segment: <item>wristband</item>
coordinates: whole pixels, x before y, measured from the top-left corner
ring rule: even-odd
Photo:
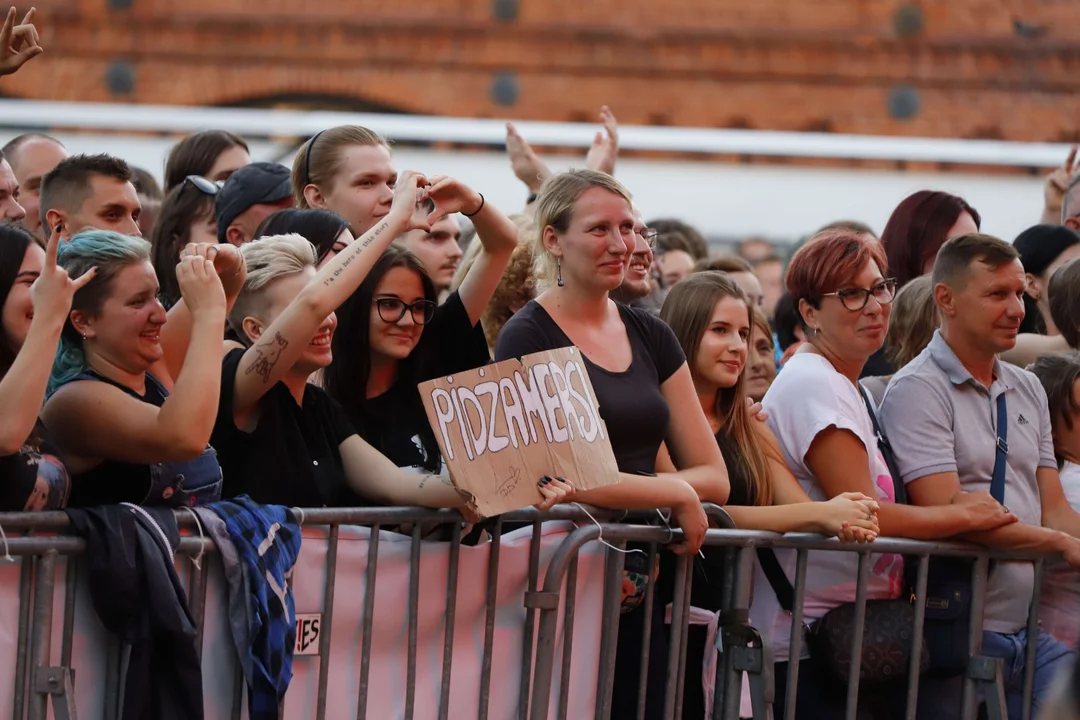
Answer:
[[[481,203],[477,210],[472,213],[461,213],[466,217],[473,217],[479,213],[484,207],[485,203],[485,199],[482,193],[478,193],[481,199]]]

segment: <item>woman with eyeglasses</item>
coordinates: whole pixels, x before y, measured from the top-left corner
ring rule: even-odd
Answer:
[[[217,231],[214,207],[215,196],[219,188],[218,184],[200,176],[189,176],[170,190],[163,201],[150,239],[152,260],[159,283],[159,299],[167,311],[181,298],[175,269],[182,250],[189,243],[217,243]]]
[[[257,502],[306,507],[354,505],[368,503],[462,508],[464,503],[447,478],[431,473],[420,475],[403,472],[356,433],[341,407],[320,388],[308,382],[311,375],[331,364],[333,336],[340,332],[335,311],[357,288],[384,254],[395,237],[412,228],[429,226],[441,212],[456,212],[453,203],[443,202],[440,210],[424,218],[415,212],[418,199],[442,193],[438,183],[429,188],[424,176],[406,171],[395,189],[393,206],[381,221],[319,269],[313,244],[296,234],[261,238],[240,248],[247,267],[247,280],[227,319],[244,342],[226,342],[222,364],[221,401],[211,441],[219,452],[225,480],[224,496],[249,495]],[[424,317],[430,308],[408,297],[407,318]],[[540,488],[543,496],[555,498],[565,494],[566,485],[550,488],[550,484]],[[394,306],[381,310],[391,318]]]
[[[497,209],[485,203],[481,194],[454,180],[435,178],[428,198],[417,211],[422,215],[441,207],[444,217],[464,209],[470,211],[483,247],[459,288],[449,294],[441,305],[437,289],[424,262],[398,242],[387,250],[352,297],[338,309],[339,327],[333,341],[334,360],[323,376],[324,386],[331,397],[340,403],[359,435],[398,465],[422,473],[443,473],[443,461],[416,386],[420,382],[482,366],[491,360],[480,318],[495,293],[509,258],[488,252],[489,246],[512,247],[517,243],[517,226]]]
[[[807,340],[783,367],[763,399],[768,425],[778,443],[785,462],[811,500],[828,501],[846,493],[861,493],[877,500],[880,535],[925,540],[946,538],[1010,520],[988,493],[961,493],[951,506],[923,507],[895,503],[894,479],[879,447],[867,400],[857,381],[866,361],[883,346],[897,282],[888,276],[888,263],[880,242],[850,229],[834,228],[820,231],[793,255],[785,278]],[[855,601],[858,556],[853,553],[811,552],[808,560],[804,618],[808,627],[835,607]],[[789,657],[791,614],[781,606],[771,582],[758,565],[750,616],[753,625],[771,638],[775,661],[775,715],[783,716]],[[844,716],[847,684],[829,674],[821,658],[811,658],[804,643],[798,679],[796,719]],[[872,555],[866,590],[868,599],[898,598],[903,589],[903,559],[897,554]],[[902,716],[906,683],[902,677],[897,683],[860,691],[859,708],[877,719]],[[775,550],[775,556],[789,583],[795,579],[795,550]]]

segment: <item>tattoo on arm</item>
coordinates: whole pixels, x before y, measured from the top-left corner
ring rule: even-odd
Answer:
[[[279,333],[275,333],[274,338],[256,345],[255,349],[257,356],[245,371],[245,376],[254,372],[262,378],[264,384],[268,382],[272,371],[284,350],[288,347],[289,341]]]
[[[342,259],[339,267],[335,269],[332,275],[324,280],[324,286],[330,286],[342,273],[361,253],[365,249],[390,226],[387,222],[383,222],[372,231],[369,237],[359,242],[353,244],[347,252],[347,256]]]

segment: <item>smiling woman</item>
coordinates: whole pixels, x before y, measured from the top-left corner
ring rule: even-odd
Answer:
[[[80,506],[129,502],[141,504],[191,505],[214,501],[220,497],[221,473],[214,450],[208,444],[218,397],[217,350],[226,307],[226,294],[214,266],[205,256],[185,256],[176,270],[183,302],[175,312],[186,314],[190,325],[190,344],[174,384],[167,363],[162,334],[167,317],[157,298],[158,284],[146,240],[106,231],[91,231],[78,234],[60,250],[60,265],[74,276],[97,268],[93,278],[75,293],[71,312],[65,323],[42,418],[72,476],[71,505]]]

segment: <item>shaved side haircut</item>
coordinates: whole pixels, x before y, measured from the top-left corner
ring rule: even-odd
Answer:
[[[78,212],[91,193],[91,181],[94,176],[100,176],[112,178],[122,182],[131,182],[133,175],[130,167],[124,160],[105,154],[89,155],[82,154],[72,156],[62,161],[42,179],[40,206],[41,221],[43,228],[47,226],[45,218],[47,211],[51,209],[63,210],[69,213]]]

